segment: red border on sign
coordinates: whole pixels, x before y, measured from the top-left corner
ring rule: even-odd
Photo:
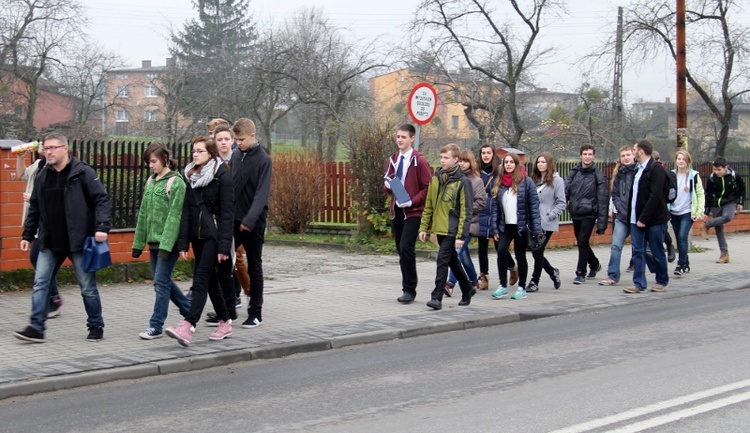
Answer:
[[[413,88],[409,95],[408,100],[408,108],[410,116],[414,122],[420,125],[424,125],[430,122],[435,116],[437,112],[438,101],[437,96],[437,92],[434,86],[429,83],[425,82],[420,82]],[[417,119],[413,113],[412,104],[414,94],[420,89],[425,87],[427,88],[432,92],[434,96],[435,102],[434,109],[430,117],[425,120],[421,121]]]

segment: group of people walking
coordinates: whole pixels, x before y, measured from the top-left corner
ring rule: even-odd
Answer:
[[[255,125],[250,119],[240,118],[231,126],[221,118],[208,122],[209,135],[196,137],[192,143],[192,161],[180,171],[165,144],[155,143],[148,146],[141,157],[151,172],[145,184],[132,249],[132,256],[138,258],[148,246],[155,296],[154,307],[148,326],[139,336],[145,340],[156,339],[166,334],[185,346],[190,344],[208,298],[216,311],[204,323],[217,329],[209,335],[209,340],[221,340],[232,335],[232,322],[237,320],[236,308],[241,305],[239,293],[243,288],[248,296],[248,317],[240,326],[253,329],[262,323],[263,289],[262,250],[267,219],[272,167],[271,160],[255,139]],[[28,214],[24,216],[22,250],[36,249],[40,252],[32,263],[35,268],[31,322],[25,329],[13,334],[19,339],[31,342],[44,342],[45,323],[55,305],[54,282],[60,266],[67,256],[72,260],[88,316],[89,340],[95,341],[103,338],[104,321],[101,316],[101,303],[96,286],[96,272],[85,272],[81,263],[84,238],[94,236],[97,242],[105,242],[109,231],[110,202],[107,194],[93,169],[69,154],[67,138],[55,133],[44,137],[39,151],[47,158],[36,162],[35,172],[26,177],[32,185],[28,200]],[[192,288],[187,296],[172,280],[172,273],[179,257],[186,259],[191,246],[195,258]],[[177,307],[182,318],[176,325],[164,329],[170,302]]]
[[[675,156],[675,170],[668,172],[657,159],[652,144],[646,140],[621,148],[611,183],[594,163],[596,148],[588,143],[579,147],[580,160],[563,181],[556,169],[555,158],[549,151],[534,157],[530,176],[516,153],[508,153],[501,158],[490,144],[480,147],[478,161],[472,152],[451,143],[440,148],[440,166],[433,172],[426,158],[414,148],[416,128],[406,123],[396,133],[397,151],[388,158],[383,186],[390,195],[390,212],[402,279],[401,303],[412,303],[417,295],[416,239],[426,241],[431,233],[439,246],[435,283],[427,305],[438,311],[457,283],[461,292],[460,306],[470,305],[473,295],[490,287],[489,244],[495,245],[498,284],[490,297],[520,299],[539,290],[543,271],[557,290],[562,286],[561,272],[545,257],[546,246],[559,227],[559,218],[566,209],[570,212],[579,254],[572,282],[578,285],[597,277],[603,266],[589,245],[592,233],[605,234],[610,218],[613,222],[611,247],[606,276],[598,282],[604,287],[620,284],[621,257],[626,238],[631,236],[633,284],[624,288],[625,293],[643,293],[649,289],[645,269],[656,275],[651,291],[666,292],[669,282],[665,238],[670,220],[674,230],[679,256],[674,276],[690,273],[689,237],[694,222],[705,239],[714,227],[721,252],[717,263],[729,263],[729,253],[723,228],[744,205],[746,184],[721,156],[716,158],[705,188],[688,152],[680,149]],[[146,341],[166,335],[188,347],[209,298],[216,312],[208,314],[207,325],[216,327],[209,340],[220,340],[231,336],[241,289],[248,295],[248,316],[241,327],[254,328],[262,324],[263,288],[262,249],[266,230],[272,161],[255,139],[255,124],[244,117],[232,125],[218,118],[208,123],[209,135],[196,137],[192,144],[192,161],[180,172],[165,144],[150,144],[141,157],[151,172],[145,184],[131,255],[137,258],[148,248],[156,298],[148,327],[138,335]],[[62,301],[57,292],[56,274],[66,257],[72,260],[88,317],[88,341],[102,340],[104,325],[95,273],[83,268],[82,251],[87,236],[104,243],[108,239],[111,206],[108,195],[93,169],[69,153],[67,138],[56,132],[46,135],[38,148],[41,158],[26,168],[21,154],[16,171],[25,182],[22,251],[30,251],[35,271],[30,324],[13,336],[25,341],[43,343],[47,319],[58,314]],[[188,296],[170,279],[179,256],[186,259],[191,246],[195,258],[193,284]],[[174,326],[164,328],[171,301],[183,318]],[[479,273],[474,265],[468,246],[477,238]],[[531,276],[526,250],[532,251]]]
[[[569,211],[577,244],[578,258],[572,282],[578,286],[596,278],[603,265],[590,246],[592,233],[604,234],[612,219],[612,241],[606,275],[598,284],[611,287],[620,283],[622,251],[627,237],[631,236],[633,283],[623,288],[625,293],[662,292],[667,290],[669,279],[665,241],[671,246],[666,225],[671,222],[676,238],[678,260],[673,275],[680,276],[689,273],[689,238],[693,224],[697,221],[705,239],[711,226],[715,229],[721,253],[717,263],[728,263],[729,257],[723,226],[744,208],[745,186],[740,176],[728,167],[725,158],[717,157],[705,189],[688,151],[680,150],[675,154],[675,170],[668,171],[659,160],[652,144],[647,139],[621,148],[611,182],[594,163],[596,148],[586,143],[579,148],[580,160],[563,180],[556,170],[554,156],[547,151],[535,157],[529,176],[516,153],[508,153],[500,160],[494,147],[486,144],[479,149],[479,165],[471,152],[449,143],[440,149],[440,165],[432,175],[426,158],[414,148],[415,128],[407,123],[396,132],[398,151],[391,155],[387,163],[384,186],[391,195],[391,218],[402,277],[402,293],[397,301],[411,304],[416,298],[417,281],[415,246],[417,238],[425,242],[431,232],[439,245],[435,283],[426,306],[439,311],[445,296],[452,297],[455,284],[459,284],[462,296],[457,305],[468,306],[477,290],[488,290],[490,272],[488,247],[491,240],[497,253],[498,285],[491,298],[525,299],[528,293],[539,291],[542,272],[548,275],[555,290],[562,286],[560,270],[552,265],[544,254],[549,240],[559,229],[559,218],[565,210]],[[479,274],[469,253],[469,244],[476,237],[478,245]],[[656,283],[649,288],[645,273],[646,269],[655,274]],[[527,250],[531,250],[533,265],[530,279]]]

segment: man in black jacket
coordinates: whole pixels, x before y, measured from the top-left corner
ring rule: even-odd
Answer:
[[[38,175],[36,181],[39,186],[32,194],[20,248],[24,252],[28,251],[37,231],[40,250],[35,271],[30,324],[22,331],[14,333],[15,338],[31,342],[44,342],[45,322],[48,314],[50,281],[55,269],[67,258],[71,259],[80,286],[86,312],[88,316],[87,324],[89,331],[87,339],[91,341],[102,340],[104,323],[102,316],[101,300],[96,285],[96,272],[84,272],[82,251],[87,237],[93,236],[97,242],[106,242],[110,225],[110,213],[111,207],[108,195],[93,169],[69,154],[67,138],[60,133],[51,133],[44,136],[43,143],[47,164]]]
[[[239,118],[232,127],[238,147],[233,153],[231,159],[231,172],[234,183],[235,201],[235,225],[234,234],[236,246],[242,245],[246,251],[250,281],[250,293],[248,307],[248,318],[242,324],[242,328],[254,328],[262,324],[263,287],[262,250],[267,222],[268,202],[270,196],[272,163],[270,158],[256,140],[255,124],[250,119]]]
[[[720,156],[713,161],[713,172],[708,179],[705,190],[705,215],[713,214],[713,218],[706,222],[701,223],[699,227],[702,235],[707,241],[709,227],[714,227],[721,254],[716,263],[729,263],[729,257],[728,247],[724,233],[723,226],[731,221],[737,212],[742,212],[745,198],[745,184],[739,174],[727,167],[727,161]]]
[[[665,187],[668,187],[667,172],[660,164],[652,159],[653,146],[648,140],[642,140],[634,145],[634,155],[638,166],[638,170],[633,180],[629,208],[629,219],[631,226],[631,233],[632,253],[634,266],[633,279],[634,285],[623,289],[627,293],[644,293],[647,289],[647,281],[645,275],[646,260],[650,268],[654,270],[657,284],[650,289],[654,292],[663,292],[667,290],[669,279],[666,254],[664,247],[664,238],[670,215],[666,201]],[[647,244],[650,248],[652,255],[646,256],[646,248]]]
[[[608,217],[608,185],[605,175],[594,165],[595,149],[592,144],[585,144],[580,147],[581,162],[573,168],[567,177],[565,183],[568,206],[572,220],[578,247],[578,259],[574,284],[583,284],[586,278],[595,278],[597,273],[601,269],[601,265],[590,246],[590,238],[595,226],[597,234],[603,234],[606,229]],[[586,274],[587,263],[590,267],[590,273]]]

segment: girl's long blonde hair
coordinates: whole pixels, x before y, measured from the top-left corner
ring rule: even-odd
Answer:
[[[500,173],[496,182],[492,190],[492,196],[496,198],[502,185],[502,177],[506,172],[504,166],[504,162],[507,157],[511,157],[515,163],[515,168],[512,174],[512,181],[511,188],[516,195],[518,192],[518,185],[524,180],[525,176],[521,168],[520,160],[517,154],[513,153],[508,153],[503,157],[501,161],[502,165],[502,169],[499,169]]]

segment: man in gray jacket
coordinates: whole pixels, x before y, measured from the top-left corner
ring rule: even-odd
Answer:
[[[618,166],[612,185],[609,216],[613,219],[614,224],[611,245],[610,257],[607,272],[607,277],[600,281],[598,285],[609,286],[616,285],[620,279],[621,255],[625,240],[630,234],[630,223],[628,219],[628,208],[633,179],[637,169],[634,159],[632,146],[627,145],[620,148]]]

